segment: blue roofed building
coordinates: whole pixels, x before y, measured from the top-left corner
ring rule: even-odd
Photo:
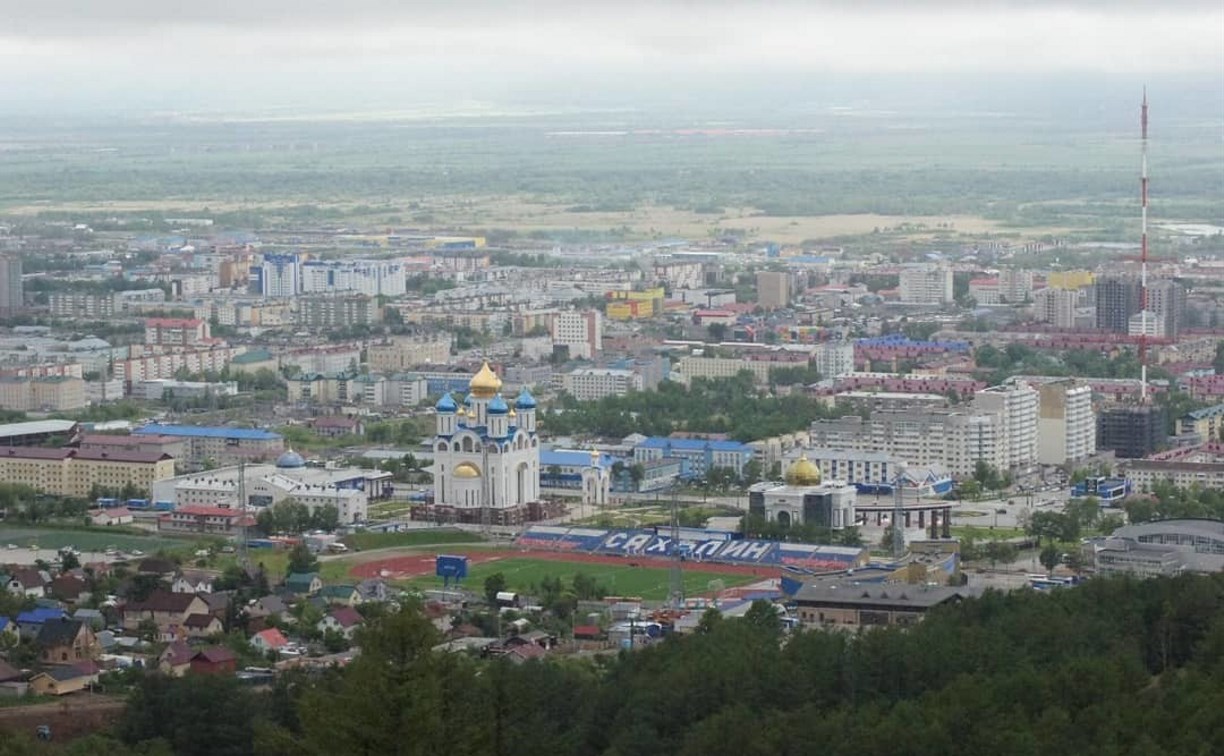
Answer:
[[[208,463],[214,466],[230,465],[243,461],[250,462],[271,461],[280,456],[285,450],[283,437],[274,432],[262,429],[221,426],[200,426],[151,423],[133,431],[133,435],[158,435],[184,439],[188,466],[199,466]]]
[[[712,468],[728,468],[742,478],[744,465],[754,458],[754,449],[747,444],[728,440],[689,439],[662,437],[649,437],[634,448],[634,460],[643,463],[669,458],[680,459],[687,466],[686,474],[691,477],[704,477]]]

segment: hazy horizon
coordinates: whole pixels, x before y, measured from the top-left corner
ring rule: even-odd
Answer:
[[[1147,84],[1171,114],[1211,118],[1224,114],[1224,5],[1196,0],[1151,4],[1134,1],[956,0],[915,5],[894,0],[750,3],[740,1],[572,3],[538,0],[506,6],[481,0],[459,4],[362,0],[342,5],[318,0],[217,0],[169,9],[153,0],[0,0],[0,104],[9,114],[158,112],[171,111],[249,113],[288,109],[301,113],[433,109],[693,109],[697,112],[847,106],[1016,111],[1030,108],[1051,113],[1112,111]]]

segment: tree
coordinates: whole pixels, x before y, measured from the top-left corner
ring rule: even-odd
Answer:
[[[487,577],[483,582],[484,595],[488,604],[492,606],[497,606],[497,595],[507,590],[508,583],[504,573],[498,572]]]
[[[1046,569],[1051,571],[1060,563],[1061,557],[1060,552],[1056,545],[1051,543],[1042,548],[1039,554],[1039,561]]]
[[[1007,542],[998,540],[987,542],[983,547],[983,552],[985,556],[991,563],[992,569],[998,562],[1009,563],[1013,561],[1017,558],[1019,552],[1016,546]]]
[[[174,753],[180,756],[244,756],[254,753],[254,722],[258,708],[248,691],[240,686],[233,676],[209,675],[193,675],[179,679],[162,675],[144,675],[140,680],[116,727],[116,732],[125,743],[133,746],[157,739],[169,743]],[[205,729],[198,726],[202,720],[210,723]]]
[[[725,341],[728,329],[726,324],[718,322],[711,322],[707,327],[708,340],[712,342],[721,342]]]
[[[300,542],[291,549],[289,555],[287,569],[287,574],[296,574],[317,572],[318,568],[318,560],[316,555],[306,546],[304,542]]]
[[[60,554],[61,564],[61,570],[64,571],[74,570],[80,568],[81,564],[79,559],[76,554],[68,551],[65,551]]]
[[[743,620],[749,625],[761,632],[775,636],[781,633],[781,622],[775,605],[771,602],[759,599],[753,601],[747,612],[743,615]]]

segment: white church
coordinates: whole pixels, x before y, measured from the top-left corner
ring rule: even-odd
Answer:
[[[500,394],[502,382],[486,362],[470,381],[468,395],[461,405],[447,392],[436,405],[436,435],[433,442],[434,517],[461,522],[481,523],[487,506],[491,524],[517,524],[529,519],[529,506],[539,502],[540,450],[536,427],[536,402],[525,387],[511,406]]]

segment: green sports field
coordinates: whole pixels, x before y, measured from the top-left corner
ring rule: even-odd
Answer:
[[[30,528],[0,525],[0,562],[4,562],[4,554],[9,543],[24,549],[36,544],[41,550],[54,551],[69,545],[86,552],[102,551],[112,546],[123,551],[139,550],[150,554],[160,549],[184,549],[192,545],[189,540],[160,537],[155,535],[143,536],[109,531],[102,528],[70,530]]]
[[[669,571],[665,569],[602,564],[594,564],[513,557],[472,565],[464,584],[469,590],[481,591],[485,578],[499,572],[505,576],[510,590],[518,592],[529,592],[545,578],[557,577],[568,584],[575,574],[581,573],[592,577],[613,595],[636,596],[649,600],[667,599],[669,592]],[[723,575],[706,572],[689,572],[683,574],[685,595],[696,595],[711,592],[711,581],[720,581],[722,588],[743,585],[764,579],[747,575]],[[434,577],[420,577],[406,581],[406,585],[418,588],[442,588],[442,579]]]

